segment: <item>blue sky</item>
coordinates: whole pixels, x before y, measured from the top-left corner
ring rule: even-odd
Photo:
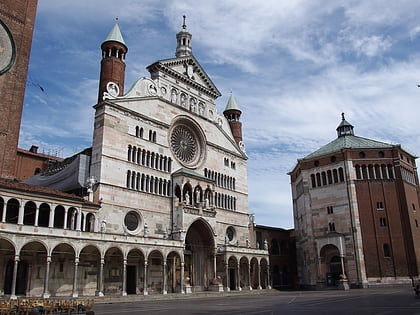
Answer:
[[[217,101],[218,112],[223,112],[231,89],[242,111],[243,133],[248,155],[249,209],[254,213],[258,224],[287,228],[293,228],[293,216],[289,178],[287,174],[301,158],[335,138],[342,111],[346,113],[346,119],[354,125],[356,135],[396,144],[400,143],[409,153],[420,155],[420,131],[418,120],[420,116],[420,89],[416,87],[420,80],[420,1],[371,0],[367,1],[345,0],[299,0],[289,1],[267,0],[229,0],[223,1],[201,0],[122,0],[118,1],[100,0],[39,0],[27,84],[19,146],[27,149],[33,144],[39,145],[39,151],[66,157],[91,146],[94,110],[92,106],[96,104],[101,53],[100,46],[113,26],[117,17],[125,41],[129,49],[126,61],[126,92],[137,79],[149,75],[145,68],[157,60],[174,57],[176,45],[175,35],[181,29],[182,15],[186,14],[188,30],[192,33],[192,48],[194,54],[223,95]]]

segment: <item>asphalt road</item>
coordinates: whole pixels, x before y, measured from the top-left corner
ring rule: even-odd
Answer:
[[[234,294],[226,296],[215,295],[203,297],[199,295],[167,296],[163,299],[159,300],[155,298],[145,299],[133,302],[101,303],[96,303],[93,309],[96,315],[116,314],[127,315],[138,315],[149,314],[158,315],[219,314],[227,314],[231,315],[242,314],[262,315],[277,314],[355,314],[359,315],[368,314],[420,314],[420,298],[415,298],[412,287],[392,287],[394,288],[356,289],[345,291],[330,290],[326,291],[296,291],[292,292],[276,291],[271,291],[261,294]]]

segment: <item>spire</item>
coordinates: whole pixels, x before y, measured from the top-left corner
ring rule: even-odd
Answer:
[[[175,55],[179,58],[180,57],[191,56],[192,54],[192,49],[190,45],[192,35],[188,32],[186,24],[186,17],[184,14],[183,19],[183,23],[181,31],[176,35],[177,41],[177,46]]]
[[[119,27],[117,23],[116,22],[114,26],[106,38],[103,43],[110,41],[112,41],[120,43],[126,46],[125,42],[123,38]],[[118,22],[118,17],[117,20]]]
[[[348,122],[345,119],[344,113],[342,113],[342,120],[338,127],[336,128],[338,137],[340,137],[348,135],[354,135],[354,127]]]
[[[237,104],[233,96],[232,92],[231,90],[230,95],[228,102],[226,106],[225,111],[233,110],[241,112],[238,105]]]

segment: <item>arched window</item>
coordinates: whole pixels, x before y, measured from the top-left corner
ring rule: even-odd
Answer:
[[[360,179],[362,178],[361,176],[361,172],[360,165],[356,165],[355,168],[356,175],[356,179]]]
[[[313,174],[311,174],[311,178],[312,188],[316,188],[316,184],[315,175]]]
[[[343,168],[339,167],[341,168],[338,169],[340,182],[344,182],[344,177]]]
[[[377,164],[374,165],[375,173],[375,178],[378,179],[382,179],[381,170],[379,165]]]
[[[134,145],[132,148],[132,153],[131,162],[135,162],[136,160],[137,153],[137,149]]]
[[[324,171],[321,173],[322,179],[322,185],[327,185],[326,173]]]
[[[390,179],[394,179],[395,178],[394,173],[393,165],[389,164],[387,165],[389,177]]]
[[[38,226],[43,227],[48,227],[49,225],[50,207],[48,204],[44,203],[42,203],[39,208],[38,225]]]
[[[37,208],[35,203],[31,201],[30,201],[26,203],[24,207],[24,213],[23,224],[26,225],[35,225],[35,218],[36,210]]]
[[[60,205],[56,207],[54,211],[54,228],[64,228],[64,222],[65,210],[63,206]]]
[[[131,145],[128,145],[127,158],[128,161],[131,161],[132,152],[132,148]]]
[[[126,187],[129,188],[130,188],[131,172],[129,169],[127,172],[126,183]]]
[[[135,133],[136,137],[139,137],[139,128],[137,125],[135,128]]]
[[[332,179],[332,175],[331,170],[328,170],[327,173],[328,184],[332,184],[333,183]]]
[[[368,169],[369,179],[375,179],[375,177],[373,165],[368,165]]]
[[[317,173],[316,176],[317,186],[320,187],[321,185],[321,180],[320,173]]]
[[[333,169],[333,175],[334,183],[338,183],[338,176],[337,169]]]

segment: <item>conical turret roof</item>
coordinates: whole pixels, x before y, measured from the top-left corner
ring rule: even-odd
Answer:
[[[119,27],[117,23],[116,22],[114,26],[106,38],[103,43],[110,41],[113,41],[118,42],[126,46],[126,44],[123,38]]]
[[[241,111],[234,98],[232,92],[229,98],[228,102],[226,106],[225,111],[231,110],[235,110],[241,112]]]

